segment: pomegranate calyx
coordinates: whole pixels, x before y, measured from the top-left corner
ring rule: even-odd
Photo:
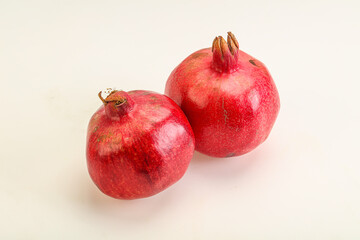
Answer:
[[[112,118],[114,120],[118,120],[122,116],[128,113],[133,107],[134,103],[130,97],[126,92],[122,91],[112,90],[110,93],[105,99],[102,96],[102,91],[100,91],[98,95],[100,99],[103,103],[105,107],[105,111],[108,117]]]
[[[100,99],[104,104],[105,105],[109,103],[110,102],[115,102],[115,106],[119,106],[127,101],[127,99],[122,95],[113,94],[119,91],[115,90],[114,90],[109,93],[109,95],[104,99],[102,96],[102,91],[100,91],[98,95]]]
[[[238,65],[238,55],[239,45],[237,40],[234,35],[230,32],[228,32],[227,41],[221,36],[216,37],[213,42],[212,48],[213,56],[213,67],[214,67],[216,71],[223,72],[233,72],[237,70],[239,66]]]

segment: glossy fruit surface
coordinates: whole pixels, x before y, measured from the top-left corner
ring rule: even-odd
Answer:
[[[242,155],[252,150],[264,141],[268,136],[273,126],[279,111],[280,105],[279,95],[273,80],[264,64],[239,49],[238,43],[234,35],[229,32],[227,42],[221,37],[216,37],[211,48],[202,49],[192,54],[173,70],[167,81],[165,93],[181,107],[188,119],[194,131],[196,142],[196,150],[208,155],[218,157],[228,157]]]
[[[104,103],[92,117],[89,123],[87,135],[87,146],[86,150],[88,170],[91,177],[100,190],[111,197],[123,199],[131,199],[148,197],[165,189],[177,181],[184,175],[194,152],[194,135],[188,120],[180,108],[167,96],[147,91],[132,91],[128,92],[114,91],[104,100],[100,91],[99,96]]]

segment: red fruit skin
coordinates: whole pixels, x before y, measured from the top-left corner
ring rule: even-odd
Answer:
[[[86,154],[89,174],[94,182],[102,192],[114,198],[127,199],[145,198],[160,192],[176,182],[183,176],[193,155],[194,149],[194,134],[186,117],[179,107],[167,96],[147,91],[131,91],[127,94],[119,90],[118,97],[131,98],[131,107],[124,108],[114,117],[109,117],[108,113],[117,109],[110,105],[101,106],[92,117],[88,125]],[[106,112],[106,107],[111,107],[111,111]]]
[[[216,157],[229,157],[242,155],[252,150],[266,140],[273,126],[279,111],[280,105],[279,95],[273,80],[264,64],[246,53],[238,50],[233,66],[226,66],[231,69],[222,72],[215,69],[212,48],[206,48],[192,54],[173,70],[166,83],[165,94],[171,98],[181,107],[188,119],[194,131],[196,142],[196,150],[205,154]]]

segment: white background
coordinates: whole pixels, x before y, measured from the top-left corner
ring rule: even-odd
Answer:
[[[12,1],[0,0],[0,79],[1,83],[0,152],[0,239],[265,239],[317,239],[360,239],[360,159],[359,155],[360,115],[359,76],[360,34],[359,1],[279,1],[146,1]],[[143,89],[163,92],[166,80],[173,68],[194,51],[210,46],[216,34],[225,36],[229,29],[237,36],[241,49],[265,63],[273,76],[281,96],[281,110],[274,128],[266,142],[246,156],[227,159],[215,159],[196,153],[185,176],[176,184],[152,198],[130,201],[116,200],[103,195],[92,182],[87,172],[85,154],[85,142],[88,120],[101,103],[97,96],[99,91],[109,87],[126,90]]]

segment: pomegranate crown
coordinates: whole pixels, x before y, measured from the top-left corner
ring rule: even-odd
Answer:
[[[227,37],[227,41],[221,36],[217,36],[214,40],[212,45],[213,59],[213,66],[216,71],[221,72],[232,72],[237,70],[239,66],[238,65],[238,55],[239,45],[235,35],[230,32],[229,31]]]
[[[109,94],[108,95],[105,99],[102,96],[102,91],[99,92],[98,95],[100,99],[103,103],[105,105],[109,103],[110,102],[115,102],[115,106],[118,106],[122,104],[128,100],[122,95],[124,94],[114,94],[120,91],[115,90],[111,90],[111,91],[108,89]],[[106,91],[105,93],[107,93]]]
[[[106,89],[108,90],[104,92],[110,94],[104,99],[102,96],[102,91],[99,92],[98,95],[100,99],[103,103],[104,104],[105,112],[108,117],[113,120],[119,120],[133,109],[134,103],[134,102],[127,92],[114,90],[110,89]]]
[[[239,47],[238,41],[237,40],[234,34],[230,32],[228,32],[227,38],[227,42],[222,36],[219,36],[215,37],[215,38],[212,45],[212,52],[217,51],[221,51],[222,55],[228,51],[230,50],[231,54],[234,55],[238,51]]]

